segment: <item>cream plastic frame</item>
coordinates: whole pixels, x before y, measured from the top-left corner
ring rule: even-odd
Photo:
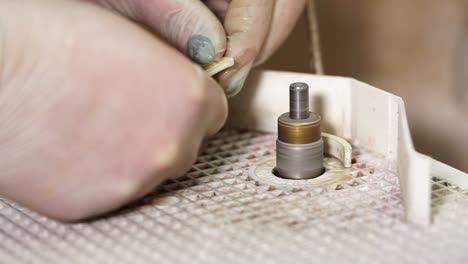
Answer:
[[[408,125],[404,102],[401,98],[355,79],[343,77],[323,76],[301,73],[266,71],[259,71],[253,73],[249,78],[242,92],[230,100],[230,115],[227,126],[233,128],[258,130],[268,132],[276,132],[277,118],[280,114],[287,111],[288,103],[288,87],[291,82],[305,82],[309,84],[311,109],[323,116],[323,131],[346,139],[354,145],[366,148],[384,156],[396,165],[397,173],[399,178],[405,211],[406,219],[417,224],[426,225],[430,223],[431,215],[431,177],[436,176],[448,179],[463,188],[468,188],[468,175],[419,153],[414,149]]]

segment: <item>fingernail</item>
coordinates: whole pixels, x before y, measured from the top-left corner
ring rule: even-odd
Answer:
[[[195,62],[201,64],[208,64],[213,62],[215,58],[216,54],[215,49],[212,42],[208,37],[201,35],[194,35],[190,37],[187,46],[187,55]]]
[[[223,85],[225,93],[227,97],[232,97],[239,93],[244,85],[245,82],[247,78],[249,72],[252,66],[252,63],[248,63],[231,76]]]

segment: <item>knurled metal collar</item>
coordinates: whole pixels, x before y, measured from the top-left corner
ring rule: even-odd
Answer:
[[[291,119],[288,112],[281,115],[278,119],[278,139],[283,142],[291,144],[308,144],[316,141],[321,138],[321,130],[320,126],[321,122],[321,117],[317,113],[311,112],[309,118],[299,120]]]

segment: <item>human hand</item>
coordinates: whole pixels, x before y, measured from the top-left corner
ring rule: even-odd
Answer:
[[[0,0],[0,156],[0,194],[49,216],[63,220],[75,220],[104,213],[146,194],[164,179],[179,176],[191,166],[195,159],[202,139],[220,128],[226,117],[226,99],[218,84],[202,72],[201,68],[139,26],[94,4],[80,1],[52,0],[28,0],[16,1]]]
[[[103,5],[145,25],[151,30],[162,36],[181,51],[187,54],[194,61],[201,64],[209,64],[225,56],[235,58],[235,65],[217,76],[217,80],[224,88],[227,96],[233,96],[240,91],[251,68],[263,62],[270,57],[286,38],[294,26],[305,5],[305,0],[207,0],[201,1],[191,0],[89,0]]]

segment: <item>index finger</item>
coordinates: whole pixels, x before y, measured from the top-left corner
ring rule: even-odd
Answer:
[[[235,65],[218,76],[218,80],[225,90],[227,96],[232,96],[238,93],[242,87],[252,66],[264,43],[271,25],[272,17],[276,0],[258,0],[254,1],[248,0],[233,0],[229,5],[228,9],[225,16],[224,25],[228,38],[227,48],[225,57],[233,57],[235,61]]]

